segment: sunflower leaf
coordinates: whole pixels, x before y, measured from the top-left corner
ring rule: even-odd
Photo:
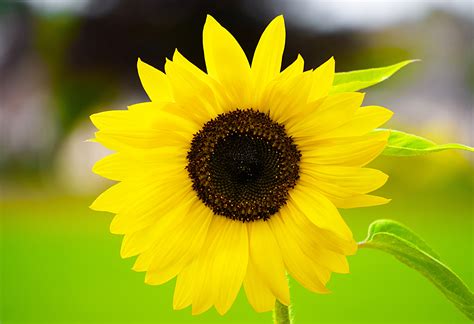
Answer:
[[[387,79],[403,67],[419,60],[407,60],[396,64],[384,67],[353,71],[336,73],[330,93],[351,92],[360,90],[379,83]]]
[[[444,144],[437,144],[429,140],[419,136],[396,130],[390,130],[390,134],[386,148],[382,153],[383,155],[392,156],[415,156],[440,151],[452,149],[466,150],[467,151],[474,152],[474,148],[461,144],[454,143]],[[386,129],[376,129],[375,132],[380,131],[386,131]]]
[[[426,243],[409,229],[397,222],[390,220],[377,220],[370,225],[367,238],[358,245],[362,248],[371,248],[390,253],[403,263],[416,270],[428,279],[462,312],[470,319],[474,321],[474,295],[461,279],[450,269],[446,266]]]

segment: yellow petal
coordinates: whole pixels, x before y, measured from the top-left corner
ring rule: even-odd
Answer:
[[[120,152],[109,155],[95,163],[92,170],[95,173],[109,179],[119,181],[131,180],[135,181],[140,179],[154,177],[159,177],[164,174],[167,175],[181,173],[187,164],[186,155],[186,150],[173,147],[163,147],[152,150],[131,150],[127,152]]]
[[[313,234],[320,233],[320,231],[314,231],[314,223],[311,223],[310,217],[304,214],[291,202],[286,205],[284,220],[289,232],[293,237],[302,250],[314,263],[318,269],[320,269],[319,273],[322,283],[326,284],[330,276],[330,272],[345,273],[349,273],[349,266],[345,254],[335,251],[331,247],[326,246],[326,242],[319,236],[311,235]],[[353,239],[348,239],[347,237],[343,238],[348,242],[353,242],[355,243]]]
[[[302,151],[302,163],[311,163],[323,165],[362,166],[366,165],[378,156],[384,149],[388,140],[389,132],[378,132],[368,134],[363,136],[312,141],[305,141],[301,139],[297,139],[296,143]]]
[[[162,102],[144,102],[135,104],[128,106],[128,110],[134,113],[143,114],[145,115],[150,114],[149,110],[161,110],[165,113],[175,115],[183,119],[188,123],[194,124],[194,125],[197,129],[201,128],[202,124],[201,120],[196,120],[195,116],[190,114],[189,110],[176,103]],[[141,117],[144,119],[151,120],[151,118],[147,117]],[[142,121],[142,125],[147,123]]]
[[[297,59],[290,65],[268,84],[266,85],[265,89],[262,89],[263,92],[256,98],[254,108],[262,111],[267,113],[273,109],[268,101],[271,97],[272,92],[276,91],[285,94],[284,89],[284,84],[282,83],[286,80],[290,80],[303,73],[304,63],[303,58],[299,54]],[[309,82],[309,78],[306,79],[308,84],[307,89],[310,87]],[[290,93],[286,93],[287,96]]]
[[[283,124],[286,124],[288,120],[294,116],[298,116],[301,111],[301,109],[306,103],[309,90],[311,86],[311,76],[310,72],[305,72],[289,79],[282,78],[278,78],[267,87],[262,97],[259,109],[269,113],[273,120]]]
[[[285,28],[283,16],[280,15],[273,20],[266,28],[261,37],[256,48],[252,62],[251,71],[255,89],[256,91],[256,97],[259,97],[269,82],[273,79],[280,73],[282,57],[285,43]]]
[[[296,229],[289,230],[290,225],[283,220],[285,216],[282,212],[274,215],[267,221],[276,238],[281,251],[286,268],[291,275],[295,279],[308,289],[315,292],[323,293],[327,293],[329,292],[325,285],[321,280],[321,276],[325,270],[321,268],[319,270],[312,260],[303,252],[295,239],[294,235],[293,235]]]
[[[168,106],[175,106],[175,104],[171,102],[142,102],[134,104],[127,106],[128,110],[134,112],[132,113],[139,112],[146,114],[150,113],[149,111],[165,109]]]
[[[300,116],[300,118],[295,118],[286,123],[287,130],[290,135],[296,137],[308,137],[315,139],[321,134],[334,129],[346,123],[351,119],[363,100],[365,94],[353,92],[354,93],[342,93],[338,95],[332,95],[325,98],[321,101],[314,102],[307,105],[308,108],[304,108],[306,112],[304,116]]]
[[[353,193],[352,195],[364,194],[376,190],[385,184],[389,176],[376,169],[339,166],[319,165],[310,165],[302,163],[301,166],[301,174],[309,176],[308,182],[310,182],[317,188],[323,188],[327,185],[336,186],[337,189],[341,189],[344,191],[349,191]]]
[[[352,197],[356,195],[360,195],[353,191],[343,187],[330,183],[325,183],[324,185],[320,185],[316,184],[315,180],[311,177],[306,174],[301,174],[301,179],[300,177],[299,183],[305,188],[310,188],[308,190],[313,190],[319,192],[317,193],[324,195],[328,199],[335,204],[335,202],[344,199]]]
[[[182,132],[186,133],[200,130],[190,120],[178,116],[172,113],[167,112],[163,106],[155,103],[145,103],[131,106],[129,110],[115,110],[107,111],[91,115],[90,118],[94,125],[101,131],[117,131],[164,130]],[[149,109],[150,106],[163,107],[158,109]],[[174,106],[176,105],[168,103],[163,105]]]
[[[165,65],[165,69],[172,87],[176,100],[181,106],[187,108],[189,116],[195,116],[201,124],[213,118],[223,111],[219,106],[213,91],[209,85],[198,75],[182,65],[168,60]]]
[[[192,264],[184,267],[178,275],[176,281],[173,299],[173,310],[179,310],[185,308],[192,303],[193,292],[193,288],[195,280],[193,276],[192,268]]]
[[[356,253],[357,249],[357,244],[354,239],[348,239],[344,237],[339,233],[324,229],[315,225],[307,216],[300,212],[293,206],[290,203],[287,208],[289,212],[289,216],[285,217],[285,221],[295,224],[305,232],[308,237],[316,242],[316,244],[324,248],[342,255],[352,255]],[[317,261],[320,259],[318,258],[312,260]],[[314,251],[312,247],[310,253]]]
[[[138,186],[134,183],[128,183],[122,182],[112,186],[98,196],[90,206],[91,209],[98,211],[105,211],[115,213],[119,212],[129,203],[130,199],[133,199],[134,195],[130,193],[135,193]]]
[[[359,136],[365,135],[374,129],[382,125],[392,117],[393,112],[385,108],[377,106],[365,106],[367,107],[362,107],[356,111],[352,119],[346,123],[337,128],[322,135],[321,137],[328,138],[342,137]]]
[[[290,193],[290,198],[295,207],[300,211],[317,226],[334,232],[339,234],[348,240],[352,240],[352,233],[340,215],[336,207],[324,196],[318,192],[313,190],[310,195],[308,192],[310,188],[307,187],[301,188],[301,185],[293,189]]]
[[[118,128],[131,128],[137,124],[137,115],[132,115],[129,111],[125,110],[113,110],[111,111],[102,112],[91,115],[90,118],[95,127],[100,130]]]
[[[122,258],[128,258],[136,255],[141,253],[150,248],[150,246],[159,238],[156,236],[160,235],[155,226],[148,226],[148,227],[132,233],[124,235],[123,241],[122,242],[120,254]]]
[[[167,238],[171,235],[170,232],[176,231],[177,226],[182,224],[183,218],[194,211],[193,209],[196,204],[197,198],[190,195],[189,199],[181,201],[177,206],[159,217],[156,217],[155,221],[148,226],[141,230],[124,235],[125,237],[135,235],[144,234],[147,229],[150,229],[154,234],[150,236],[150,241],[148,241],[146,247],[140,248],[139,255],[134,264],[133,270],[139,272],[148,271],[156,255],[159,248],[160,244],[168,244],[166,242]],[[189,242],[183,240],[183,244],[187,246]]]
[[[99,131],[95,133],[96,140],[105,147],[111,150],[118,151],[132,150],[138,148],[145,149],[149,149],[174,146],[187,147],[191,139],[190,137],[176,132],[152,130],[147,130],[143,131],[132,131],[127,132],[115,131]]]
[[[275,297],[269,289],[263,282],[263,278],[259,275],[250,259],[249,261],[247,271],[243,283],[247,298],[249,302],[252,306],[257,312],[265,312],[269,311],[273,309],[275,304]]]
[[[173,97],[170,85],[165,74],[159,70],[149,65],[138,59],[137,66],[139,77],[141,81],[143,87],[149,97],[151,101],[173,101]]]
[[[147,149],[165,146],[173,146],[178,145],[185,146],[189,145],[192,135],[199,130],[199,127],[188,119],[167,112],[161,109],[136,109],[126,111],[122,110],[110,111],[95,114],[90,117],[92,121],[100,130],[95,134],[98,142],[111,149],[119,151],[134,148],[145,148]]]
[[[215,216],[209,228],[208,235],[197,261],[197,264],[194,270],[195,281],[192,314],[198,314],[206,310],[210,307],[209,303],[214,304],[217,310],[221,314],[226,313],[234,301],[241,286],[247,269],[248,257],[248,237],[246,224],[241,222],[233,221],[221,216]]]
[[[187,59],[176,49],[173,55],[172,61],[190,72],[196,77],[202,81],[206,83],[207,83],[209,79],[206,73]]]
[[[169,223],[165,230],[164,234],[156,244],[153,252],[154,256],[149,265],[148,271],[153,272],[171,266],[176,263],[188,264],[196,255],[200,251],[205,239],[209,225],[212,219],[213,215],[212,211],[196,198],[183,213],[177,213],[176,219]]]
[[[298,54],[297,59],[280,73],[279,79],[286,79],[291,78],[299,74],[303,73],[304,67],[304,61],[301,55]]]
[[[217,283],[208,275],[210,271],[212,271],[213,264],[204,262],[202,261],[202,257],[198,256],[189,266],[189,272],[192,279],[192,284],[186,288],[192,292],[192,314],[195,315],[203,313],[212,307],[218,297]],[[203,248],[203,250],[201,254],[205,253]]]
[[[338,208],[351,208],[381,205],[389,202],[391,200],[385,198],[363,194],[358,192],[352,188],[328,182],[321,181],[309,176],[308,174],[302,173],[299,182],[303,186],[309,190],[314,190],[325,196],[327,198]],[[368,186],[360,191],[371,191],[372,187],[380,186],[384,178],[382,177],[373,184],[369,183],[365,184]]]
[[[335,70],[335,61],[332,56],[330,59],[313,71],[313,80],[311,92],[309,96],[308,101],[313,101],[328,95],[329,91],[332,86],[334,78]]]
[[[264,283],[277,298],[283,303],[287,305],[290,303],[289,294],[288,283],[286,278],[284,265],[280,251],[274,236],[267,223],[262,221],[248,223],[249,239],[249,243],[250,259],[251,259],[256,272]]]
[[[221,84],[204,72],[193,64],[188,60],[177,50],[175,50],[172,61],[186,69],[190,72],[197,78],[203,82],[209,85],[213,91],[219,106],[223,111],[228,111],[236,108],[235,107],[227,95],[226,90]]]
[[[148,184],[144,182],[135,195],[135,200],[131,201],[128,205],[121,209],[111,222],[110,231],[115,234],[125,234],[134,232],[149,226],[165,215],[173,210],[177,204],[190,201],[195,195],[191,187],[190,181],[186,174],[177,176],[170,176],[161,181],[152,181]]]
[[[379,188],[387,181],[388,177],[382,172],[374,169],[331,166],[301,163],[301,176],[298,184],[302,186],[307,190],[315,191],[326,196],[337,208],[352,208],[381,205],[389,202],[389,199],[364,194]]]
[[[236,108],[245,108],[249,107],[250,101],[250,67],[246,55],[234,37],[213,18],[208,15],[204,26],[203,35],[203,39],[204,55],[208,74],[212,77],[220,82],[227,90]]]
[[[177,215],[163,231],[163,234],[156,240],[155,245],[152,249],[152,258],[147,271],[145,282],[149,284],[162,284],[178,274],[184,266],[190,263],[197,255],[201,251],[213,214],[211,210],[196,199],[195,203],[191,204],[188,210]]]
[[[336,199],[334,200],[334,204],[339,208],[354,208],[374,206],[382,205],[390,202],[392,200],[386,198],[377,196],[369,195],[357,195],[359,196],[354,196],[346,198]]]

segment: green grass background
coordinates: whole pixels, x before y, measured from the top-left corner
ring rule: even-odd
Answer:
[[[122,260],[119,255],[121,237],[110,234],[108,228],[112,215],[87,209],[94,197],[77,197],[60,194],[58,190],[42,188],[32,192],[11,196],[2,200],[0,241],[1,269],[0,323],[78,323],[85,322],[108,323],[271,323],[271,313],[256,314],[248,304],[242,290],[230,311],[223,317],[212,310],[200,316],[192,316],[189,310],[172,311],[174,281],[161,286],[148,286],[143,283],[144,274],[131,271],[133,259]],[[460,153],[448,152],[426,157],[408,159],[382,158],[376,165],[391,175],[389,182],[380,194],[393,198],[392,202],[385,206],[342,211],[357,240],[362,240],[371,221],[381,218],[391,218],[405,223],[427,241],[441,256],[443,261],[461,276],[468,286],[474,287],[473,268],[473,166]],[[332,294],[318,295],[307,291],[294,281],[290,283],[296,323],[470,323],[434,286],[422,276],[383,252],[371,250],[362,250],[350,258],[351,275],[334,275],[329,284]]]

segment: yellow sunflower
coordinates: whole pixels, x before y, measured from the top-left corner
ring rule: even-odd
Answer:
[[[126,109],[93,114],[91,118],[97,128],[96,141],[117,152],[97,162],[92,171],[102,176],[119,182],[100,195],[92,204],[91,209],[116,213],[110,227],[111,232],[125,235],[120,254],[125,258],[138,255],[133,270],[146,272],[145,283],[159,286],[177,276],[173,305],[176,310],[192,305],[192,314],[199,314],[214,306],[221,315],[229,310],[243,284],[248,300],[257,312],[272,310],[276,300],[288,306],[290,300],[286,272],[312,292],[327,293],[326,285],[332,272],[347,273],[349,269],[346,256],[356,253],[357,246],[349,229],[337,209],[385,204],[387,199],[366,194],[384,185],[388,177],[383,172],[363,167],[380,154],[386,145],[388,132],[370,132],[389,119],[393,113],[384,108],[375,106],[361,107],[364,95],[356,92],[331,94],[335,63],[333,58],[314,70],[304,71],[302,56],[281,72],[281,63],[285,40],[284,17],[276,17],[267,27],[260,39],[251,64],[233,36],[209,15],[203,29],[203,44],[207,73],[200,70],[176,51],[172,60],[167,60],[164,73],[138,60],[138,72],[143,86],[151,101],[130,106]]]

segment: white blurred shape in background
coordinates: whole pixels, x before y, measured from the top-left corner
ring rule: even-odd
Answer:
[[[389,0],[296,0],[292,1],[282,0],[272,0],[270,1],[265,1],[265,7],[274,14],[285,13],[287,17],[295,23],[305,27],[316,28],[319,30],[329,30],[349,28],[368,29],[381,28],[407,21],[412,21],[420,19],[434,10],[442,10],[455,13],[474,20],[474,1],[468,0]]]

